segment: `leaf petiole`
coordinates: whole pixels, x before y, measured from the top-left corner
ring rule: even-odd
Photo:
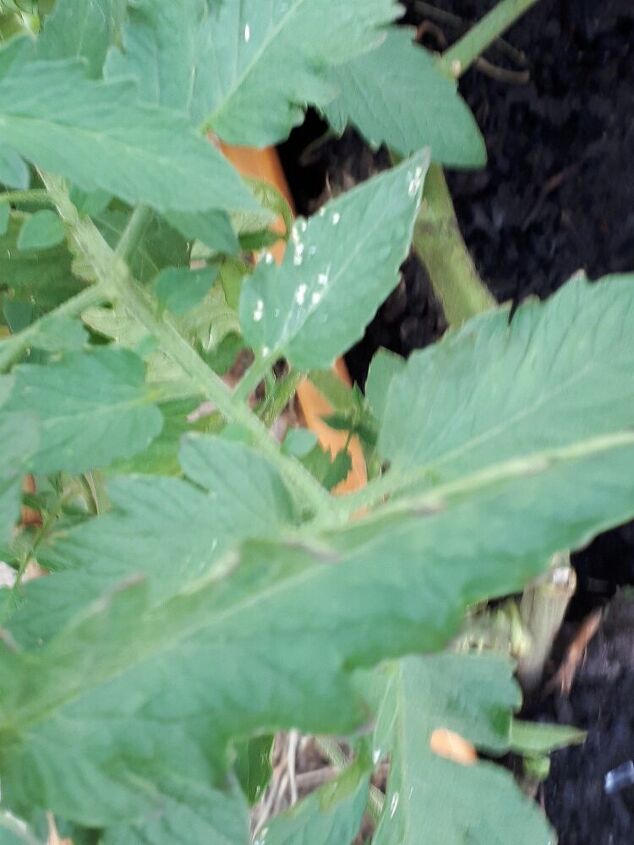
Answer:
[[[487,48],[523,14],[538,1],[536,0],[502,0],[450,48],[444,52],[440,60],[440,67],[454,78],[459,78],[481,55]]]
[[[244,428],[266,457],[277,467],[291,488],[297,493],[311,513],[336,523],[341,519],[335,501],[299,462],[283,454],[267,429],[243,402],[236,399],[230,389],[183,337],[167,313],[160,313],[150,295],[132,276],[128,267],[120,256],[124,250],[120,249],[118,255],[110,248],[92,221],[80,218],[61,179],[42,172],[42,178],[62,218],[66,222],[74,236],[77,247],[92,266],[99,281],[114,293],[127,309],[158,342],[164,354],[179,366],[198,391],[208,398],[226,419]],[[127,225],[131,233],[141,229],[147,212],[140,208]],[[131,234],[125,241],[131,245],[135,240]]]

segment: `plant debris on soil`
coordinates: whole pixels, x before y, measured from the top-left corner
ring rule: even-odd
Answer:
[[[461,229],[479,271],[498,300],[518,303],[529,296],[547,297],[580,268],[591,278],[634,269],[634,2],[630,0],[541,0],[461,79],[460,90],[474,112],[486,140],[489,164],[481,171],[447,173]],[[548,699],[541,714],[590,730],[587,745],[557,753],[545,791],[546,809],[564,845],[628,845],[634,841],[634,786],[608,797],[602,789],[606,771],[634,757],[634,609],[622,614],[619,597],[590,645],[585,665],[577,667],[571,694]],[[390,164],[386,150],[372,151],[352,129],[336,140],[314,113],[280,150],[299,213],[310,214],[331,195],[344,191]],[[381,345],[403,355],[437,340],[447,326],[424,269],[412,254],[402,267],[401,280],[347,360],[353,378],[362,385],[372,356]],[[607,602],[620,585],[634,584],[634,523],[602,535],[573,558],[580,585],[569,614],[568,626],[578,627],[593,609]],[[491,0],[405,0],[405,23],[416,27],[418,40],[431,50],[442,50],[496,4]]]
[[[546,812],[555,823],[563,845],[625,845],[633,840],[634,798],[634,778],[623,777],[621,787],[610,793],[610,787],[606,788],[606,777],[618,770],[626,775],[631,761],[634,775],[634,596],[633,590],[622,590],[604,612],[602,623],[588,645],[584,658],[577,668],[570,692],[558,691],[539,707],[539,718],[577,726],[589,732],[584,744],[564,749],[553,756],[550,776],[544,793]],[[614,781],[614,774],[607,779]]]

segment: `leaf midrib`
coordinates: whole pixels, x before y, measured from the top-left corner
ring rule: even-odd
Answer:
[[[166,654],[180,647],[181,643],[191,638],[211,625],[220,626],[229,619],[246,611],[262,602],[291,590],[308,589],[308,584],[315,578],[321,578],[325,571],[323,564],[308,564],[301,572],[288,575],[283,580],[267,585],[256,593],[248,595],[229,607],[202,620],[195,618],[186,621],[176,634],[171,626],[166,625],[162,634],[134,655],[132,648],[128,653],[131,658],[121,665],[92,678],[90,683],[55,699],[49,706],[46,702],[29,717],[20,719],[19,714],[14,721],[3,726],[17,732],[44,721],[58,710],[88,694],[92,690],[121,677],[146,661],[154,659],[160,654]],[[215,581],[220,581],[229,574],[239,561],[234,553],[230,553],[225,560],[224,568],[222,563],[210,573],[188,589],[155,608],[147,609],[145,617],[154,632],[162,630],[160,625],[161,615],[167,613],[170,603],[189,593],[202,591]],[[624,432],[619,435],[580,441],[576,450],[583,457],[599,454],[627,445],[634,447],[634,432]],[[562,459],[572,462],[576,455]],[[468,487],[469,475],[463,483]],[[26,707],[17,713],[25,714]],[[545,472],[547,465],[538,471]]]
[[[583,367],[567,380],[563,381],[552,391],[543,393],[533,404],[523,408],[510,417],[505,418],[502,422],[487,429],[459,446],[445,452],[438,457],[428,461],[417,468],[417,472],[434,470],[439,467],[480,445],[489,441],[496,436],[536,413],[544,404],[549,403],[560,394],[571,387],[584,378],[593,367],[593,362],[587,360]]]
[[[304,5],[305,0],[296,0],[295,4],[290,7],[279,20],[278,24],[271,28],[254,54],[253,59],[243,70],[241,74],[236,76],[223,101],[204,119],[203,128],[213,127],[214,122],[227,106],[264,55],[273,41],[278,37],[286,24],[298,11],[300,7]],[[243,19],[241,2],[240,21]],[[236,63],[238,56],[238,50],[236,50]]]

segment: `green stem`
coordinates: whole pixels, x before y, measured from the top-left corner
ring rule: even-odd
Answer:
[[[225,419],[237,424],[248,432],[263,454],[275,465],[312,512],[323,517],[338,518],[335,501],[299,462],[282,454],[267,429],[243,402],[236,401],[229,387],[208,366],[193,348],[180,334],[168,314],[158,312],[155,303],[146,290],[133,279],[125,262],[112,251],[90,219],[80,218],[66,191],[63,181],[43,172],[42,177],[61,216],[69,226],[78,247],[93,267],[100,282],[114,293],[131,314],[155,337],[164,353],[179,366],[197,389],[213,403]],[[131,231],[137,230],[147,213],[140,209],[138,214],[129,224]],[[132,237],[126,239],[130,244]]]
[[[148,331],[155,337],[164,353],[180,367],[202,394],[212,401],[222,415],[228,420],[241,426],[250,434],[262,453],[277,466],[282,474],[310,508],[318,515],[333,515],[336,503],[300,463],[283,455],[267,429],[242,401],[236,401],[230,389],[210,368],[179,332],[167,315],[159,316],[146,292],[127,275],[115,280],[116,292],[125,306]]]
[[[40,330],[48,321],[62,317],[75,317],[81,315],[87,308],[100,304],[109,297],[101,284],[94,284],[67,300],[59,306],[34,322],[22,331],[0,342],[0,372],[4,372],[25,353]]]
[[[33,189],[31,190],[19,190],[6,192],[0,194],[0,202],[13,204],[32,203],[49,206],[53,204],[45,189]]]
[[[145,206],[137,206],[134,210],[115,248],[114,255],[118,258],[126,260],[134,253],[143,236],[152,217],[153,213],[151,209]]]
[[[542,680],[545,665],[576,588],[576,574],[570,563],[570,553],[563,553],[554,556],[549,571],[535,582],[524,590],[520,605],[520,614],[524,627],[530,635],[531,645],[527,652],[519,658],[517,672],[521,685],[526,693],[533,693]]]
[[[272,362],[270,357],[262,358],[256,357],[245,373],[236,387],[233,394],[236,399],[244,402],[256,389],[261,382],[266,376],[271,367]]]
[[[460,77],[502,33],[506,30],[522,15],[538,1],[536,0],[501,0],[497,5],[450,48],[444,52],[440,61],[441,67],[455,78]]]
[[[269,428],[280,415],[296,393],[297,388],[303,377],[303,372],[292,370],[277,381],[274,391],[264,404],[261,414],[261,418],[265,426]]]
[[[315,741],[316,745],[320,752],[331,764],[335,769],[340,770],[344,769],[350,761],[336,740],[329,736],[316,736]],[[370,784],[367,810],[375,823],[377,823],[381,815],[383,809],[385,795],[374,784]]]
[[[449,325],[457,325],[474,316],[495,306],[496,302],[480,278],[460,232],[453,204],[441,165],[432,164],[426,178],[423,199],[414,234],[414,247],[428,270],[433,287],[442,304]],[[440,65],[448,74],[457,78],[518,18],[538,0],[502,0],[497,5],[448,50],[441,56]]]
[[[440,300],[446,317],[450,325],[458,325],[466,320],[495,306],[496,302],[480,278],[460,232],[453,204],[441,166],[432,163],[427,174],[421,208],[416,223],[414,237],[414,246],[429,273],[433,288]]]

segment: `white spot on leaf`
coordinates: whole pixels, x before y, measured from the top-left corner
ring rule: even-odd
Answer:
[[[295,266],[300,266],[303,261],[304,243],[298,242],[295,246],[294,256],[293,258],[293,262]]]
[[[263,318],[264,306],[263,300],[259,299],[256,304],[253,314],[253,321],[258,322]]]
[[[251,32],[250,25],[247,23],[244,28],[244,40],[247,44],[250,40],[251,36]]]
[[[391,800],[390,807],[390,818],[394,817],[399,801],[399,793],[394,793]]]
[[[304,303],[307,290],[307,285],[303,283],[299,285],[299,286],[295,294],[295,300],[297,304],[301,306]]]
[[[335,226],[339,223],[341,218],[341,214],[338,212],[333,212],[331,218],[332,225]]]

